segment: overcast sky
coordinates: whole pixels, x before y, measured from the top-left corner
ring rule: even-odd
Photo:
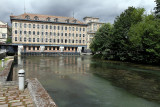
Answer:
[[[8,17],[12,14],[15,15],[19,15],[24,13],[24,1],[25,1],[26,13],[44,14],[49,15],[62,16],[66,16],[73,17],[73,11],[74,13],[74,17],[80,20],[81,20],[86,16],[99,17],[101,22],[108,22],[113,23],[116,16],[117,16],[126,9],[130,6],[138,7],[142,7],[146,9],[146,13],[148,13],[155,10],[153,10],[156,4],[154,1],[156,0],[1,0],[0,1],[0,19],[1,21],[10,23],[10,18]]]

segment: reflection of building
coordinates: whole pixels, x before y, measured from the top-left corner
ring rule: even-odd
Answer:
[[[0,43],[6,43],[8,37],[9,38],[11,36],[11,32],[9,27],[7,23],[2,23],[4,22],[0,21]]]
[[[41,52],[52,53],[50,52],[73,53],[79,53],[87,46],[86,44],[86,40],[87,36],[86,35],[87,31],[86,30],[87,26],[88,25],[81,22],[76,19],[71,17],[51,16],[47,15],[29,14],[26,13],[18,16],[11,16],[12,28],[12,40],[13,44],[18,45],[18,54],[21,55],[21,51],[26,52],[24,53],[31,52],[37,52],[37,53]]]
[[[84,17],[83,19],[86,24],[88,24],[87,29],[87,49],[89,49],[89,46],[96,32],[102,25],[103,24],[105,24],[100,22],[99,23],[99,18],[89,17]]]

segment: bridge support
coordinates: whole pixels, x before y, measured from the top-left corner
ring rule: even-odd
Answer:
[[[21,53],[23,49],[23,45],[18,45],[18,56],[21,56]]]

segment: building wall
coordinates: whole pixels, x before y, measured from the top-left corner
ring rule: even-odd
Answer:
[[[10,33],[7,23],[4,23],[0,21],[0,42],[2,43],[6,43],[7,39],[10,35]]]
[[[16,44],[41,44],[62,45],[84,45],[84,46],[86,45],[87,31],[86,26],[77,25],[61,24],[47,23],[37,22],[21,21],[13,20],[12,23],[12,42]]]

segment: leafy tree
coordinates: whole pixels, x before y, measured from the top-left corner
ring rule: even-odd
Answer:
[[[160,18],[160,0],[155,0],[156,4],[155,10],[155,14],[157,18]]]
[[[145,16],[144,20],[141,22],[137,24],[132,26],[128,34],[129,35],[129,39],[132,45],[131,46],[132,50],[137,50],[138,53],[131,57],[132,61],[134,61],[144,63],[158,63],[160,60],[160,28],[160,20],[155,20],[154,16],[152,15],[147,15],[149,16]]]
[[[107,23],[107,24],[102,25],[102,27],[100,27],[98,31],[96,33],[93,39],[91,45],[90,43],[90,48],[93,53],[100,52],[102,55],[102,52],[108,48],[110,44],[112,36],[113,30],[113,26],[111,24]]]
[[[115,54],[113,59],[115,60],[119,60],[123,61],[128,60],[129,57],[131,53],[130,52],[130,44],[128,36],[128,33],[131,26],[140,22],[143,20],[143,16],[145,9],[143,8],[138,8],[130,7],[123,12],[115,19],[114,26],[114,32],[113,36],[114,38],[112,42],[112,50],[117,52],[113,53]]]

